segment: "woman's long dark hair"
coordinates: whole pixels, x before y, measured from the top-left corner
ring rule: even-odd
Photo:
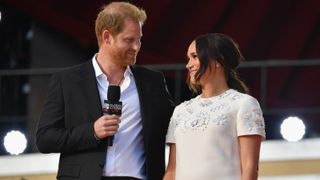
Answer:
[[[237,45],[231,38],[226,35],[219,33],[209,33],[211,34],[206,34],[198,36],[195,40],[197,54],[200,61],[200,68],[196,74],[195,77],[196,82],[199,82],[201,77],[210,66],[211,61],[215,60],[223,66],[225,70],[225,76],[227,80],[227,84],[230,88],[235,89],[243,93],[248,93],[249,89],[248,88],[243,81],[241,81],[236,70],[241,61],[245,60],[244,59]],[[192,84],[190,81],[190,76],[187,77],[187,82],[191,90],[196,93],[201,93],[201,86],[198,84]]]

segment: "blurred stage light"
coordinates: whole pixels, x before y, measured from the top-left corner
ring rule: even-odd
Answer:
[[[4,138],[4,144],[6,151],[10,153],[12,155],[18,155],[22,153],[23,153],[26,148],[27,142],[25,135],[19,131],[13,130],[9,132],[8,132]]]
[[[290,142],[294,142],[298,141],[302,139],[305,133],[305,128],[306,128],[303,122],[300,118],[296,117],[288,117],[282,122],[281,127],[281,131],[282,137],[286,140]]]
[[[1,10],[0,13],[0,23],[2,18]]]

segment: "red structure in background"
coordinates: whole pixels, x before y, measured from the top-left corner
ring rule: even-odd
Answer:
[[[188,44],[195,37],[200,34],[211,32],[220,32],[228,35],[238,42],[244,54],[248,60],[271,59],[297,59],[320,58],[320,2],[316,0],[308,0],[304,1],[296,0],[285,0],[281,1],[271,0],[256,1],[254,0],[240,1],[214,0],[203,0],[199,1],[191,0],[162,0],[161,2],[137,0],[131,1],[132,3],[144,8],[148,14],[148,18],[144,27],[143,48],[143,56],[139,63],[146,64],[155,63],[159,64],[168,63],[184,63],[185,52]],[[65,33],[79,43],[89,47],[96,46],[96,41],[94,33],[94,21],[99,8],[104,4],[112,1],[70,0],[66,1],[60,0],[31,0],[27,1],[13,0],[2,0],[3,3],[16,9],[58,31]],[[154,59],[151,63],[148,58]]]

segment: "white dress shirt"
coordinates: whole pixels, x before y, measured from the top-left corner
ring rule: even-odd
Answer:
[[[120,85],[121,93],[120,101],[122,102],[122,114],[120,118],[121,122],[118,131],[114,137],[113,146],[106,147],[107,151],[106,161],[103,172],[102,176],[126,176],[133,177],[141,179],[145,179],[144,168],[145,159],[144,154],[144,148],[142,136],[142,127],[139,98],[134,78],[129,66],[128,66],[124,73],[124,79],[122,84]],[[102,71],[96,60],[96,54],[92,60],[93,65],[95,72],[102,108],[104,103],[107,98],[107,93],[109,82],[106,75]]]

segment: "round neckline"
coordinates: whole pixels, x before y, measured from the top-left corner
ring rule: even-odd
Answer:
[[[205,97],[201,97],[201,94],[198,96],[200,100],[210,100],[218,98],[223,96],[227,94],[229,93],[227,92],[229,92],[233,89],[230,88],[225,91],[217,95],[212,96],[208,97],[203,98]]]

